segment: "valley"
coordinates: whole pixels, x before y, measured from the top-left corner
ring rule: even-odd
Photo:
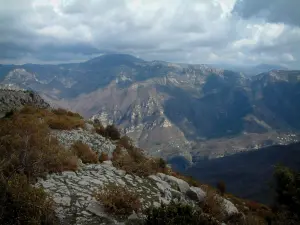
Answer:
[[[98,119],[105,125],[110,124],[116,124],[122,132],[132,138],[138,146],[147,150],[152,155],[159,156],[169,159],[176,156],[182,156],[192,163],[203,158],[215,158],[277,144],[289,144],[299,140],[300,124],[298,118],[300,90],[300,71],[282,70],[262,71],[272,68],[265,65],[258,67],[260,74],[250,74],[215,68],[209,65],[194,65],[170,63],[161,61],[145,61],[130,55],[116,54],[108,54],[80,63],[52,65],[38,65],[34,64],[16,65],[0,65],[1,86],[18,87],[35,91],[53,106],[66,108],[79,113],[87,118]]]

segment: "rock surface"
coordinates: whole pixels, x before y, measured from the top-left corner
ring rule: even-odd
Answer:
[[[204,192],[201,188],[197,187],[190,187],[186,194],[187,194],[187,196],[191,198],[193,200],[199,202],[203,202],[206,196],[206,192]]]
[[[89,221],[93,223],[100,222],[110,224],[114,224],[114,219],[105,213],[102,206],[95,201],[93,195],[97,189],[111,183],[119,185],[125,185],[129,188],[134,190],[140,197],[143,207],[146,208],[150,206],[159,206],[161,202],[168,203],[173,198],[183,201],[190,201],[189,199],[185,199],[185,195],[171,187],[171,185],[164,181],[160,180],[156,183],[153,179],[139,177],[134,175],[126,174],[125,171],[119,170],[112,166],[109,162],[98,164],[84,165],[81,169],[76,172],[64,172],[60,174],[56,174],[48,175],[46,179],[40,179],[36,185],[45,189],[53,197],[57,207],[56,211],[63,224],[82,224],[82,221]]]
[[[81,141],[86,144],[90,146],[93,150],[99,153],[104,152],[108,154],[110,158],[111,156],[113,151],[115,150],[116,146],[111,141],[96,133],[93,133],[89,131],[85,130],[81,130],[61,131],[57,131],[53,130],[52,133],[61,143],[62,144],[68,148],[71,147],[72,144],[77,141]]]
[[[21,108],[25,105],[34,105],[35,107],[42,108],[49,108],[50,106],[49,104],[42,99],[39,95],[34,92],[30,91],[19,90],[1,89],[0,87],[0,114],[4,114],[9,111]]]

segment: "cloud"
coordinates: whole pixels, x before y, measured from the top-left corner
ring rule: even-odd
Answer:
[[[295,26],[300,26],[300,13],[299,15],[300,1],[298,0],[262,0],[264,1],[258,0],[238,0],[235,6],[233,11],[245,18],[248,19],[252,17],[258,17],[263,18],[272,23],[283,23]]]
[[[265,11],[273,8],[269,4],[257,5],[251,5],[249,0],[240,1],[232,0],[170,0],[46,0],[10,0],[8,4],[7,0],[0,0],[0,50],[0,62],[40,62],[45,63],[74,61],[87,59],[104,52],[117,52],[133,54],[149,60],[162,60],[178,62],[199,63],[221,63],[250,64],[267,63],[288,64],[292,67],[299,65],[300,51],[298,45],[300,38],[299,32],[300,28],[286,19],[279,22],[268,17],[257,17],[263,13],[254,14],[260,10]],[[250,7],[248,12],[246,7]]]

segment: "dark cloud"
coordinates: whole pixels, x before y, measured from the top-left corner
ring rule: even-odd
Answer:
[[[300,7],[300,0],[238,0],[235,6],[233,11],[238,13],[238,14],[247,19],[254,17],[258,17],[265,18],[267,21],[277,23],[283,23],[292,25],[296,26],[300,26],[300,15],[299,11]]]

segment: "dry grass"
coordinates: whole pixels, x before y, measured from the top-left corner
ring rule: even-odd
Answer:
[[[74,143],[71,148],[74,154],[79,157],[82,161],[84,163],[97,163],[99,162],[99,158],[98,154],[91,149],[88,145],[80,141],[78,141]]]
[[[107,212],[112,213],[116,215],[123,216],[130,215],[133,211],[137,212],[140,211],[141,207],[141,203],[137,194],[132,191],[125,186],[119,186],[111,184],[104,187],[98,190],[95,194],[95,196],[96,200],[100,202],[105,208]]]
[[[61,146],[56,139],[50,136],[49,128],[47,126],[43,121],[33,116],[29,117],[23,117],[23,115],[15,114],[9,119],[0,120],[0,161],[4,160],[3,170],[7,174],[22,173],[26,174],[29,178],[33,178],[44,175],[51,172],[60,172],[66,170],[77,170],[77,157],[73,155],[70,151],[68,151]]]
[[[10,117],[0,120],[0,224],[9,225],[13,224],[38,225],[42,224],[47,225],[58,224],[53,209],[53,202],[43,190],[39,188],[35,188],[31,185],[35,182],[37,177],[43,176],[52,172],[59,172],[67,170],[76,170],[78,166],[78,158],[71,152],[62,147],[56,139],[50,136],[50,131],[46,120],[47,116],[52,115],[52,112],[36,109],[32,108],[25,108],[22,113],[18,112],[13,113]]]
[[[222,204],[220,200],[217,196],[218,196],[215,190],[210,189],[210,188],[207,187],[203,189],[206,191],[207,195],[204,202],[202,203],[201,204],[201,208],[204,210],[202,211],[212,216],[220,221],[224,221],[224,215],[222,209]]]
[[[84,128],[84,121],[80,115],[76,113],[71,112],[61,109],[55,109],[51,111],[44,109],[35,108],[31,106],[26,106],[18,113],[24,117],[29,118],[33,116],[41,119],[52,129],[66,130],[70,130],[80,128]]]
[[[129,173],[134,174],[141,176],[148,176],[152,174],[155,174],[159,172],[165,172],[167,171],[166,164],[162,159],[157,158],[153,158],[145,156],[142,150],[137,148],[135,148],[127,149],[127,152],[122,152],[121,148],[119,145],[113,154],[113,165],[118,168],[122,169]]]
[[[118,142],[118,145],[121,146],[126,149],[132,149],[134,148],[133,143],[133,141],[127,136],[123,136],[123,138],[122,136]]]
[[[104,152],[101,152],[99,159],[99,160],[101,163],[105,161],[109,160],[108,154]]]

